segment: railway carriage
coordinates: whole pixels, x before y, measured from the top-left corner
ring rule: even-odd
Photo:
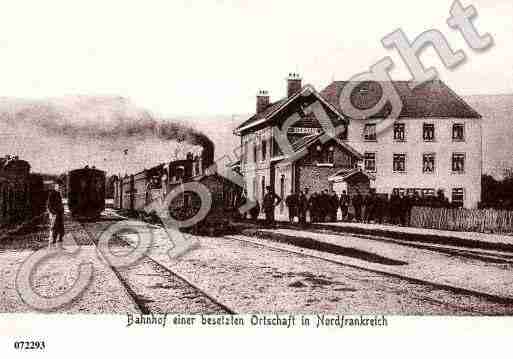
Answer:
[[[68,205],[72,215],[78,218],[97,218],[105,208],[105,191],[106,177],[105,172],[97,169],[86,166],[85,168],[73,170],[68,173],[67,180],[67,191]]]

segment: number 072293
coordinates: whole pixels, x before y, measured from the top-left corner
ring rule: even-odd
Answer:
[[[45,350],[46,346],[46,345],[45,341],[15,341],[14,344],[14,349],[17,350]]]

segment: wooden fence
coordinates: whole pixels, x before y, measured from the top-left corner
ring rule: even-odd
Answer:
[[[411,226],[417,227],[439,229],[444,230],[467,231],[486,233],[497,233],[506,234],[513,233],[513,211],[490,209],[477,209],[447,208],[413,207],[411,214]]]

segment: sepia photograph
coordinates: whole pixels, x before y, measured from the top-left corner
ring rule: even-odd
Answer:
[[[369,356],[383,355],[384,346],[403,348],[410,355],[432,335],[432,348],[417,355],[464,356],[503,355],[513,329],[513,3],[509,0],[277,1],[221,0],[135,1],[0,1],[0,274],[0,353],[36,352],[56,356],[107,353],[122,345],[121,357],[171,353],[171,348],[153,348],[172,337],[174,355],[209,355],[213,348],[229,347],[233,356],[261,341],[264,348],[243,355],[258,358],[271,353],[290,356],[342,355],[341,351],[324,351],[340,340],[354,343],[354,357],[366,346]]]

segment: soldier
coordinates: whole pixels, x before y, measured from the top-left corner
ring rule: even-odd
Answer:
[[[266,186],[267,193],[265,195],[263,199],[263,206],[265,215],[265,219],[266,225],[270,226],[274,226],[275,222],[274,216],[274,212],[275,206],[279,204],[282,200],[278,195],[273,192],[271,186]]]
[[[331,221],[337,222],[337,218],[339,199],[337,193],[333,190],[331,190],[330,202],[331,214]]]
[[[356,189],[356,193],[354,197],[353,195],[352,203],[355,211],[355,217],[356,221],[360,222],[362,220],[361,215],[362,210],[363,198],[359,190],[360,189]]]
[[[409,224],[409,216],[411,207],[410,202],[410,198],[408,195],[404,194],[400,194],[399,206],[400,210],[400,222],[402,226],[408,226]]]
[[[339,201],[340,207],[342,214],[342,221],[346,221],[348,218],[348,209],[350,202],[349,196],[347,195],[346,190],[343,190]]]
[[[378,194],[380,195],[376,195],[375,200],[375,206],[374,215],[375,223],[379,223],[379,224],[383,223],[383,218],[386,210],[387,200],[386,195]]]
[[[299,223],[304,226],[306,223],[306,219],[308,208],[308,200],[307,196],[308,192],[308,188],[305,188],[304,191],[300,191],[298,198]]]
[[[364,203],[365,205],[365,220],[363,220],[367,223],[369,223],[374,219],[376,207],[376,198],[375,189],[371,188],[368,194],[366,195]]]
[[[289,215],[289,222],[293,225],[294,221],[295,216],[299,216],[298,209],[298,196],[297,194],[293,192],[286,197],[285,202],[287,206]]]
[[[317,205],[319,213],[319,218],[320,222],[326,222],[327,218],[327,217],[331,212],[330,202],[327,190],[323,190],[319,196],[318,199],[318,203]]]
[[[49,190],[48,197],[47,208],[49,213],[50,221],[50,234],[49,243],[51,244],[59,242],[63,242],[64,232],[64,208],[61,195],[59,191],[59,184],[55,184],[54,189]]]
[[[319,193],[315,192],[309,197],[308,204],[308,206],[310,218],[310,222],[317,222],[318,220],[317,198],[318,194]]]
[[[397,224],[399,223],[400,213],[400,202],[399,191],[395,188],[392,192],[390,199],[390,211],[391,223],[393,224]]]

